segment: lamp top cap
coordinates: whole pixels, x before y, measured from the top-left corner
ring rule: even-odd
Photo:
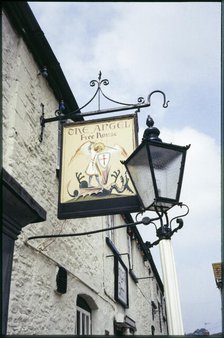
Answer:
[[[162,142],[162,140],[158,137],[160,133],[159,129],[155,127],[153,127],[154,123],[154,121],[151,117],[149,114],[146,120],[146,124],[148,128],[146,128],[146,130],[144,132],[142,141],[151,141]]]

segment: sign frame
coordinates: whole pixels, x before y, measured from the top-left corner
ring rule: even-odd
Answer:
[[[130,180],[128,176],[128,187],[126,190],[127,194],[119,195],[117,194],[100,197],[100,193],[96,194],[90,194],[75,196],[69,200],[62,200],[66,194],[65,181],[66,164],[65,166],[66,156],[65,150],[67,139],[66,130],[74,130],[76,135],[73,135],[73,141],[77,140],[80,142],[81,134],[81,130],[83,131],[83,142],[78,149],[79,150],[95,143],[91,141],[98,138],[97,142],[102,144],[99,133],[94,136],[94,133],[89,131],[94,125],[98,126],[109,125],[111,123],[115,129],[117,122],[117,129],[122,128],[123,124],[123,130],[118,130],[118,135],[123,133],[127,136],[130,132],[130,139],[128,140],[129,137],[123,138],[118,145],[116,143],[116,151],[119,147],[123,149],[127,143],[130,150],[126,158],[133,152],[138,145],[138,126],[137,113],[133,114],[123,115],[110,118],[92,119],[94,120],[72,122],[63,124],[62,131],[60,157],[59,183],[58,206],[58,219],[71,219],[87,217],[91,217],[107,215],[120,214],[128,212],[138,212],[140,209],[140,205],[139,200]],[[85,173],[83,168],[79,167],[78,161],[74,157],[73,161],[75,170],[73,177],[79,178],[81,177],[84,181],[80,182],[86,187],[90,187],[87,177],[87,170],[94,170],[85,168]],[[107,146],[108,151],[101,154],[101,169],[106,166],[111,156],[111,164],[112,162],[112,155],[110,155],[110,149],[114,148],[113,143],[112,146]],[[125,159],[123,158],[119,158],[119,164],[125,173],[125,167],[120,161]],[[125,121],[131,121],[130,131],[127,127],[125,128],[128,124],[125,125]],[[117,182],[122,182],[122,175],[121,173],[118,179],[116,176]],[[105,175],[112,176],[108,169]],[[79,189],[73,190],[75,194],[79,193]],[[73,142],[74,147],[78,147],[77,143]],[[99,167],[100,154],[98,155],[98,165]],[[128,188],[131,188],[131,193],[128,192]],[[77,129],[80,125],[81,129]],[[116,170],[117,174],[120,170]],[[95,185],[97,177],[95,177]],[[79,180],[79,182],[79,188],[81,185]],[[111,137],[114,135],[110,133]],[[114,138],[116,141],[116,134]],[[104,192],[108,190],[101,190]],[[86,131],[86,137],[84,134]],[[77,155],[77,149],[75,153]]]
[[[128,270],[126,266],[122,260],[118,255],[114,255],[114,261],[115,281],[115,300],[119,303],[125,308],[129,308],[129,301],[128,282]]]

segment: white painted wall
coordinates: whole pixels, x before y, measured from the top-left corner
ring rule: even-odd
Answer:
[[[89,304],[92,308],[92,334],[104,335],[106,330],[113,334],[113,322],[127,315],[136,321],[138,335],[151,335],[151,325],[155,325],[155,334],[166,334],[166,322],[162,323],[162,333],[160,330],[158,313],[152,318],[151,299],[156,303],[160,293],[156,288],[156,278],[139,281],[136,285],[129,275],[129,308],[125,309],[114,300],[114,262],[113,257],[106,257],[113,254],[105,240],[106,232],[89,236],[31,240],[26,244],[27,237],[35,235],[82,232],[106,227],[106,217],[97,217],[63,221],[57,219],[58,180],[56,176],[57,148],[57,123],[48,123],[45,128],[43,143],[39,142],[40,127],[41,103],[45,105],[46,117],[52,117],[58,105],[53,93],[45,78],[38,76],[39,69],[22,38],[15,32],[4,13],[2,18],[3,42],[3,69],[2,73],[3,85],[3,166],[47,212],[47,218],[46,222],[26,226],[16,242],[14,256],[9,308],[8,327],[7,335],[21,335],[25,334],[34,335],[74,334],[76,319],[76,301],[78,293],[88,295],[89,299]],[[137,277],[148,276],[148,268],[135,241],[133,241],[134,271]],[[68,284],[67,293],[63,295],[55,294],[57,265],[63,266],[68,272]],[[128,252],[127,233],[126,229],[120,229],[115,232],[115,244],[120,253]],[[115,215],[115,224],[124,224],[122,217]],[[122,256],[124,262],[128,268],[128,256]]]

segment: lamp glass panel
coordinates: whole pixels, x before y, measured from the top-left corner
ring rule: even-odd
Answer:
[[[158,197],[166,198],[175,200],[177,199],[178,185],[180,179],[182,158],[183,156],[183,152],[179,150],[160,147],[155,146],[150,144],[150,149],[152,164],[154,171],[157,187],[158,193]]]
[[[130,158],[126,164],[128,168],[131,178],[144,207],[147,208],[154,202],[155,196],[152,178],[151,171],[149,163],[147,150],[146,146],[143,146],[134,156]]]

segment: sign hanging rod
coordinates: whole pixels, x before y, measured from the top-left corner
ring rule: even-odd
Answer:
[[[90,116],[104,114],[115,112],[124,111],[126,110],[137,109],[137,111],[140,111],[141,108],[145,108],[150,106],[150,104],[144,104],[140,106],[141,105],[135,104],[137,105],[132,105],[128,107],[124,106],[124,107],[111,108],[93,111],[91,111],[83,113],[76,113],[76,111],[66,114],[60,115],[50,118],[44,118],[44,123],[47,123],[57,121],[61,121],[66,120],[70,118],[74,118]]]
[[[63,99],[60,103],[58,108],[55,112],[55,117],[45,118],[44,106],[41,102],[42,112],[40,119],[41,133],[39,137],[39,141],[42,142],[43,138],[43,134],[44,128],[46,123],[58,121],[64,121],[68,119],[90,116],[110,113],[129,110],[135,109],[139,113],[141,108],[145,108],[151,106],[151,96],[156,93],[162,94],[163,98],[163,107],[166,108],[168,107],[168,102],[164,93],[160,90],[155,90],[150,93],[147,98],[147,103],[143,97],[139,97],[136,104],[129,104],[120,102],[112,99],[105,95],[105,94],[102,90],[101,86],[103,85],[107,86],[110,82],[106,79],[101,79],[102,74],[100,70],[98,80],[90,80],[90,87],[97,85],[97,88],[93,96],[86,104],[74,111],[66,114],[64,113],[65,107]],[[105,109],[100,109],[100,102],[101,95],[108,100],[114,103],[121,105],[120,107],[117,107]],[[98,94],[98,110],[81,113],[79,112],[91,103]]]

